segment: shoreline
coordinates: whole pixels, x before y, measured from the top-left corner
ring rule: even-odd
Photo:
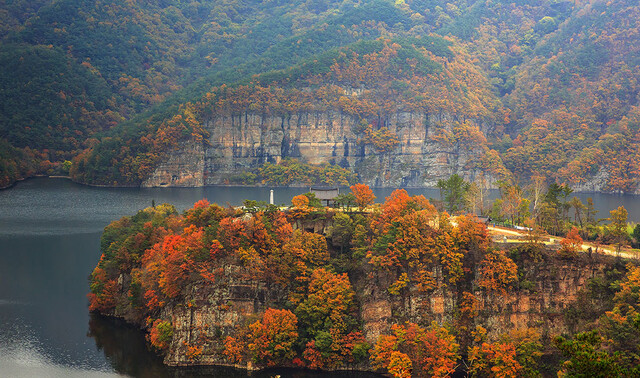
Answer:
[[[185,372],[194,371],[202,371],[206,372],[208,369],[225,368],[235,369],[244,372],[249,376],[255,373],[262,373],[272,371],[290,371],[303,373],[308,372],[314,375],[325,373],[360,373],[378,377],[387,377],[387,375],[371,370],[354,368],[330,369],[311,369],[302,367],[290,366],[284,366],[258,367],[251,364],[247,365],[225,363],[211,364],[168,364],[164,362],[164,355],[156,352],[151,348],[148,350],[160,359],[163,366],[169,369]],[[134,330],[139,333],[141,337],[146,338],[147,333],[143,327],[136,323],[130,322],[123,318],[115,315],[103,314],[97,311],[89,311],[89,315],[103,319],[113,323],[115,327],[126,327]],[[279,376],[277,372],[273,376]]]
[[[0,191],[7,189],[11,189],[19,183],[32,179],[65,179],[82,186],[101,188],[111,188],[115,189],[120,188],[161,189],[172,189],[176,188],[180,189],[191,188],[213,188],[217,187],[224,188],[272,188],[276,189],[289,188],[297,189],[302,188],[307,188],[322,185],[297,185],[281,186],[259,185],[223,184],[195,186],[167,186],[143,187],[139,185],[115,185],[93,184],[75,181],[70,176],[58,175],[35,175],[25,178],[21,178],[6,186],[0,187]],[[640,199],[640,193],[601,192],[597,191],[573,191],[572,194],[599,194],[615,196],[636,196]],[[438,190],[438,187],[420,186],[406,186],[402,187],[380,186],[370,186],[371,189],[411,189],[409,190],[425,189]],[[331,186],[341,188],[349,188],[349,186]],[[499,189],[487,189],[490,191],[496,191]]]

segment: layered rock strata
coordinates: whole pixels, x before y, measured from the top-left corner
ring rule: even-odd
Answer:
[[[381,153],[374,146],[363,143],[357,129],[360,120],[334,109],[321,112],[302,112],[281,116],[264,115],[249,113],[232,116],[215,116],[204,122],[210,135],[206,147],[187,146],[179,151],[174,151],[144,184],[144,186],[192,186],[230,184],[233,176],[258,167],[267,162],[277,163],[286,158],[294,158],[306,163],[315,164],[332,163],[357,172],[361,182],[378,187],[434,187],[439,179],[445,179],[456,173],[471,181],[482,171],[490,184],[497,178],[490,172],[483,172],[479,164],[485,153],[486,146],[455,143],[444,143],[437,137],[445,133],[451,134],[454,125],[465,121],[446,113],[433,113],[397,112],[377,122],[380,127],[387,127],[400,141],[391,152]],[[489,126],[481,122],[471,122],[486,134]]]
[[[183,301],[164,308],[162,317],[170,320],[174,326],[173,340],[165,358],[165,363],[176,366],[199,365],[227,365],[222,350],[225,336],[234,334],[238,326],[252,321],[269,307],[285,298],[287,294],[266,282],[255,280],[246,268],[234,265],[225,265],[219,281],[214,285],[189,287]],[[536,328],[546,337],[571,332],[571,326],[566,315],[569,307],[574,306],[592,278],[603,277],[613,263],[613,259],[602,256],[562,260],[549,253],[544,262],[521,267],[528,270],[529,288],[512,290],[505,294],[476,291],[472,294],[478,299],[476,315],[468,327],[483,326],[488,332],[489,338],[495,338],[514,329]],[[360,307],[359,317],[363,323],[364,335],[368,342],[375,343],[381,334],[389,333],[392,324],[400,324],[406,321],[425,324],[435,321],[441,324],[457,324],[456,316],[459,312],[459,292],[454,288],[447,288],[442,274],[438,271],[438,288],[429,294],[419,293],[414,287],[406,295],[390,295],[387,289],[389,283],[382,280],[370,281],[364,272],[352,272],[351,277]],[[197,359],[189,359],[187,349],[194,346],[202,347],[202,352]],[[370,369],[366,365],[353,368]]]

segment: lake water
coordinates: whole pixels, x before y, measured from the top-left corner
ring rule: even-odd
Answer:
[[[147,351],[142,333],[136,329],[116,321],[90,315],[87,308],[88,276],[99,260],[99,239],[103,228],[111,221],[156,203],[172,202],[181,212],[203,197],[222,205],[240,205],[244,199],[269,200],[269,188],[228,187],[131,189],[95,188],[78,185],[64,179],[39,178],[21,182],[11,189],[0,191],[0,377],[184,377],[195,376],[246,377],[247,373],[240,370],[219,368],[190,370],[166,368],[154,354]],[[601,217],[606,217],[611,209],[623,204],[629,211],[629,220],[640,221],[640,197],[604,194],[580,195],[582,201],[592,195]],[[282,377],[321,376],[342,377],[365,377],[374,375],[359,373],[315,373],[297,370],[281,370],[253,373],[252,377],[269,377],[279,373]],[[292,197],[307,191],[303,188],[275,189],[275,203],[289,203]],[[438,191],[433,189],[409,189],[410,195],[423,194],[427,197],[438,197]],[[393,189],[376,189],[375,194],[380,200],[389,195]]]

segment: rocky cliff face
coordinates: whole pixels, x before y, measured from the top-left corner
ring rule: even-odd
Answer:
[[[581,192],[599,192],[610,193],[612,192],[620,194],[626,193],[629,194],[640,194],[640,186],[637,189],[624,192],[621,190],[615,191],[611,191],[609,183],[611,178],[611,174],[605,167],[601,167],[595,175],[588,177],[583,181],[573,185],[574,191]]]
[[[153,173],[149,178],[142,183],[141,187],[197,187],[205,185],[204,174],[204,145],[191,142],[183,144],[181,149],[171,152],[167,158]]]
[[[234,334],[237,326],[254,319],[254,315],[265,311],[268,306],[282,299],[282,293],[267,283],[251,279],[252,275],[246,268],[235,265],[225,265],[222,271],[217,284],[204,287],[195,285],[188,288],[188,293],[185,297],[184,302],[165,307],[162,314],[162,318],[171,320],[174,328],[172,341],[165,359],[166,364],[174,366],[199,365],[229,365],[221,352],[225,336]],[[189,352],[189,348],[197,348],[197,355]]]
[[[581,292],[586,289],[590,280],[597,277],[602,278],[613,263],[612,259],[602,256],[592,259],[561,260],[550,254],[544,263],[519,265],[519,268],[527,272],[522,280],[526,280],[528,288],[510,291],[504,294],[498,293],[489,293],[479,290],[473,292],[476,299],[476,315],[469,325],[471,329],[478,325],[485,327],[491,340],[514,329],[537,328],[544,335],[557,335],[571,331],[566,315],[567,308],[576,303]],[[374,342],[380,334],[387,332],[392,324],[407,321],[423,324],[428,324],[433,321],[443,324],[456,324],[455,315],[460,313],[460,299],[458,291],[446,289],[441,272],[438,272],[439,288],[428,295],[420,294],[414,286],[406,296],[390,296],[386,290],[386,283],[381,282],[377,285],[370,285],[365,282],[359,283],[360,289],[356,291],[363,301],[361,314],[367,339]]]
[[[482,171],[479,167],[480,160],[484,156],[486,147],[482,145],[463,146],[457,143],[443,143],[435,138],[443,132],[451,133],[453,125],[464,121],[445,113],[429,114],[425,113],[399,112],[377,122],[382,127],[386,127],[397,136],[399,143],[392,152],[380,153],[373,146],[361,143],[357,130],[359,119],[335,110],[318,112],[299,112],[283,116],[262,115],[250,113],[233,116],[215,116],[204,123],[210,135],[207,147],[202,148],[191,145],[182,150],[173,153],[143,185],[148,186],[190,186],[228,184],[231,177],[257,167],[267,162],[276,163],[285,158],[294,158],[306,163],[316,164],[327,163],[337,164],[358,173],[362,182],[372,186],[395,187],[434,187],[439,179],[445,179],[457,172],[469,181]],[[486,134],[488,125],[481,122],[471,122]],[[490,172],[484,172],[490,184],[496,179]]]
[[[198,365],[228,365],[222,354],[223,343],[226,336],[233,335],[238,326],[255,321],[258,315],[271,305],[286,298],[286,294],[267,282],[256,281],[246,268],[234,265],[226,265],[216,284],[208,287],[191,286],[183,301],[164,308],[162,318],[171,319],[174,326],[173,339],[164,362],[175,366]],[[527,289],[515,289],[504,294],[479,291],[473,292],[477,300],[476,315],[468,326],[473,327],[480,325],[487,329],[490,339],[514,329],[536,328],[546,336],[572,331],[565,311],[575,304],[582,290],[586,289],[590,279],[603,276],[613,263],[613,259],[602,256],[563,260],[548,252],[540,262],[522,264],[521,269],[525,272],[522,279],[529,282]],[[414,288],[403,295],[390,295],[387,289],[392,280],[370,280],[363,271],[351,277],[360,307],[360,318],[363,322],[363,331],[368,342],[375,343],[381,334],[388,333],[391,325],[409,321],[424,325],[436,320],[439,324],[457,324],[460,304],[458,291],[445,287],[442,272],[438,272],[439,288],[428,294],[420,293]],[[358,366],[360,370],[368,366]]]

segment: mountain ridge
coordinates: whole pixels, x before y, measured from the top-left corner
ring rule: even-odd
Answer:
[[[429,1],[366,2],[304,1],[257,3],[230,0],[222,3],[130,1],[116,6],[105,0],[94,5],[76,0],[61,0],[35,10],[24,9],[27,20],[6,35],[0,47],[8,52],[48,43],[66,55],[67,65],[79,65],[111,92],[106,110],[87,106],[95,102],[81,93],[73,107],[86,109],[86,121],[78,122],[78,135],[72,147],[63,144],[59,133],[49,133],[59,147],[37,145],[36,172],[63,170],[61,162],[75,157],[72,175],[79,182],[115,185],[139,185],[182,144],[195,134],[210,144],[199,131],[207,120],[193,114],[198,127],[184,126],[172,143],[155,143],[152,153],[143,140],[158,140],[160,131],[188,108],[196,108],[218,87],[252,86],[306,89],[313,86],[339,84],[347,93],[385,87],[401,102],[405,84],[413,84],[406,72],[437,69],[431,63],[445,56],[465,56],[447,72],[449,82],[442,87],[423,86],[415,93],[432,101],[489,88],[481,97],[492,98],[491,115],[497,122],[482,142],[498,165],[504,165],[512,177],[526,182],[534,174],[546,176],[547,180],[605,192],[639,192],[640,161],[638,157],[637,70],[640,60],[636,47],[638,11],[625,1],[583,3],[558,1],[505,3],[501,2],[452,1],[444,5]],[[335,65],[364,70],[363,60],[374,55],[354,50],[367,45],[400,45],[389,75],[376,77],[376,81],[341,84]],[[46,134],[45,129],[67,127],[48,119],[67,119],[72,112],[55,113],[61,107],[53,107],[35,129],[26,130],[24,125],[36,116],[0,117],[0,135],[15,147],[24,148],[12,135],[23,134],[26,141]],[[103,36],[104,51],[87,49],[74,30],[90,31],[92,27],[99,31],[88,38]],[[386,126],[382,121],[392,113],[380,108],[376,114],[358,116],[378,131]],[[457,118],[468,109],[465,104],[441,110]],[[111,168],[113,157],[130,164],[118,171]],[[435,73],[423,72],[412,76],[425,78]],[[6,169],[0,175],[12,181]],[[67,12],[74,17],[60,21]],[[98,163],[85,165],[87,159]]]

